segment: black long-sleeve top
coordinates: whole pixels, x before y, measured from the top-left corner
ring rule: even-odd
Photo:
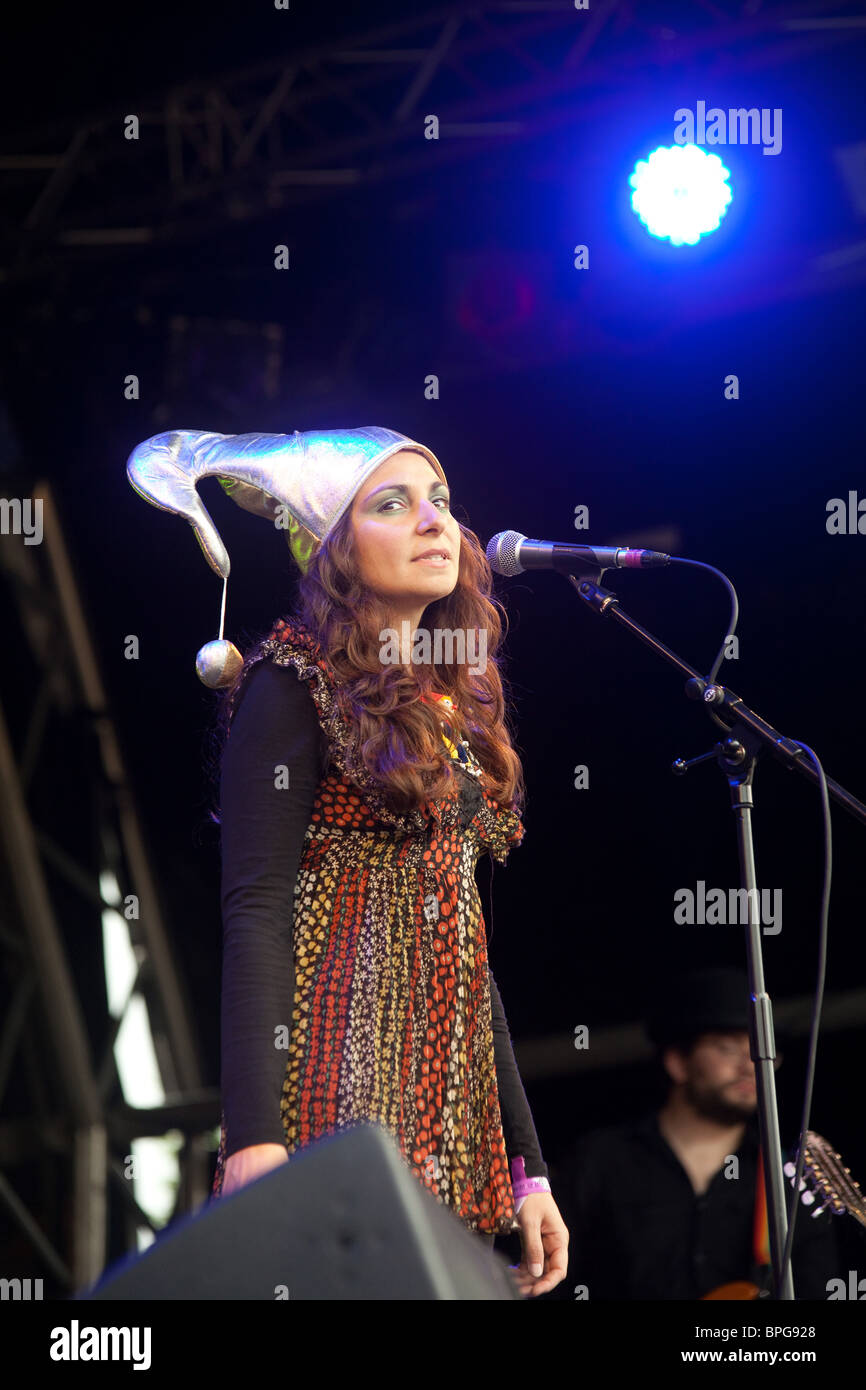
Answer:
[[[221,1011],[222,1100],[227,1132],[226,1158],[244,1147],[264,1143],[286,1143],[279,1111],[286,1054],[273,1046],[274,1028],[290,1026],[294,995],[293,920],[294,888],[316,789],[325,769],[327,745],[308,686],[292,668],[263,660],[251,673],[236,708],[222,758],[220,790],[222,868],[223,972]],[[509,1159],[523,1155],[527,1177],[549,1176],[515,1060],[499,990],[489,973],[495,1065],[505,1144]],[[282,764],[288,768],[287,788],[274,793],[274,768]]]
[[[656,1113],[583,1136],[553,1169],[559,1207],[570,1233],[568,1277],[556,1292],[556,1298],[572,1298],[576,1286],[583,1286],[590,1301],[694,1300],[725,1284],[740,1281],[760,1282],[753,1264],[753,1229],[758,1151],[757,1121],[748,1121],[737,1156],[738,1169],[723,1164],[703,1193],[697,1195],[683,1166],[662,1135]],[[792,1272],[796,1299],[826,1300],[828,1280],[841,1273],[833,1217],[826,1211],[815,1217],[816,1207],[799,1206],[792,1249]],[[790,1199],[790,1188],[786,1185],[786,1207]]]

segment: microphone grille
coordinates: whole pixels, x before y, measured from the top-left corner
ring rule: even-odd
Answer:
[[[519,544],[526,539],[522,534],[512,531],[507,531],[498,534],[491,538],[486,549],[486,557],[493,571],[504,576],[513,576],[523,572],[523,567],[519,562],[517,556],[517,549]]]

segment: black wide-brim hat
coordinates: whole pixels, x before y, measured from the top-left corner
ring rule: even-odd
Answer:
[[[694,1038],[705,1032],[749,1030],[750,990],[746,971],[728,968],[707,968],[666,976],[654,992],[645,1011],[644,1025],[651,1042],[660,1048]]]

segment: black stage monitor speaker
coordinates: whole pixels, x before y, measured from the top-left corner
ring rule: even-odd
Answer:
[[[145,1252],[117,1263],[93,1289],[76,1294],[76,1300],[523,1300],[503,1258],[493,1252],[413,1176],[391,1135],[379,1125],[359,1125],[296,1152],[287,1163],[231,1195],[212,1202],[196,1215],[177,1223]]]

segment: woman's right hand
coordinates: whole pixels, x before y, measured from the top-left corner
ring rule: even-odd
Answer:
[[[221,1191],[221,1195],[226,1196],[263,1176],[268,1172],[288,1161],[289,1155],[284,1145],[273,1143],[266,1143],[246,1147],[233,1154],[226,1160]]]

